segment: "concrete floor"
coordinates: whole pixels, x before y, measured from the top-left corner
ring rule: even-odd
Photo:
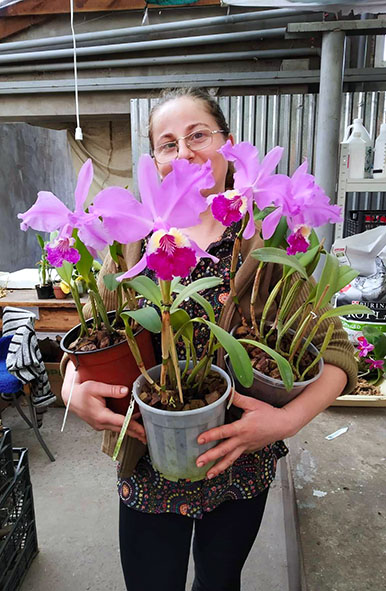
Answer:
[[[302,550],[307,591],[386,591],[386,408],[336,407],[322,413],[290,440],[290,453],[299,524],[300,546]],[[330,441],[326,440],[326,436],[345,426],[350,427],[346,433]]]
[[[6,409],[3,414],[4,425],[12,428],[13,446],[28,446],[40,552],[33,562],[20,591],[124,591],[124,584],[121,572],[117,539],[118,499],[115,487],[115,467],[112,461],[99,451],[101,435],[70,414],[64,434],[59,432],[64,410],[60,408],[50,408],[44,419],[42,434],[57,460],[51,463],[32,432],[13,409]],[[288,483],[286,479],[286,461],[281,459],[279,474],[271,489],[261,530],[243,571],[242,591],[300,591],[296,578],[297,553],[294,549],[295,540],[285,543],[294,531],[288,525]],[[193,570],[190,564],[186,591],[191,589]],[[289,566],[287,555],[290,546],[289,558],[293,563]]]

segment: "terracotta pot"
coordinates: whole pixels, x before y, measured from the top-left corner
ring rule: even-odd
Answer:
[[[68,345],[75,341],[80,331],[80,323],[65,335],[60,344],[63,351],[67,353],[77,369],[81,383],[90,380],[113,385],[126,385],[129,389],[129,395],[123,398],[106,398],[106,404],[114,412],[125,415],[129,404],[133,382],[141,374],[126,341],[95,351],[85,352],[74,352],[68,349]],[[140,329],[135,335],[146,368],[152,368],[156,362],[150,333],[144,329]],[[108,312],[109,319],[114,319],[115,312]],[[91,325],[92,320],[86,322]]]
[[[43,285],[35,285],[35,287],[37,294],[38,299],[50,299],[54,298],[54,292],[53,287],[51,283]]]
[[[68,294],[64,293],[60,286],[61,285],[54,285],[53,289],[54,291],[54,295],[56,299],[64,299],[66,298]]]

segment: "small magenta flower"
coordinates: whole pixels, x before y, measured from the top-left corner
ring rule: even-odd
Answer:
[[[306,252],[309,246],[308,237],[311,231],[306,227],[304,226],[299,228],[294,232],[287,238],[287,242],[289,246],[285,252],[289,255],[294,255],[298,253],[302,253]]]
[[[211,205],[213,217],[219,221],[225,226],[229,226],[234,223],[239,221],[247,213],[247,198],[242,196],[237,190],[228,190],[221,194],[209,196],[208,201]]]
[[[147,267],[155,271],[159,279],[164,280],[171,280],[175,277],[185,277],[189,275],[192,269],[196,266],[198,259],[196,255],[196,251],[191,242],[182,232],[175,228],[171,228],[168,232],[161,230],[156,231],[151,237],[148,243],[147,250]]]
[[[369,364],[370,366],[369,370],[370,369],[383,369],[384,365],[384,360],[376,360],[369,358],[371,359],[365,359],[365,362]]]
[[[366,357],[373,349],[374,351],[374,345],[369,343],[366,339],[366,338],[362,336],[363,337],[358,337],[358,343],[359,357]]]
[[[47,259],[50,264],[54,267],[61,267],[64,261],[67,261],[75,265],[80,259],[80,255],[77,249],[73,248],[74,242],[75,244],[75,239],[71,237],[72,238],[61,238],[56,240],[50,244],[48,244],[44,247],[47,253]]]

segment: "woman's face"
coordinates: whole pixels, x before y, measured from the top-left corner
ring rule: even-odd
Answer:
[[[205,105],[201,100],[188,97],[180,97],[164,103],[154,114],[152,124],[153,144],[154,148],[169,141],[177,139],[197,130],[207,129],[211,131],[218,130],[219,126],[214,117],[207,112]],[[179,141],[178,159],[184,158],[190,161],[201,165],[210,159],[215,180],[214,186],[202,192],[203,196],[224,191],[225,187],[225,180],[228,168],[228,163],[221,154],[216,151],[228,140],[220,132],[212,135],[212,142],[208,147],[196,152],[187,147],[184,140]],[[171,162],[161,164],[157,162],[157,167],[162,178],[166,176],[172,169]],[[230,136],[232,143],[234,139]]]

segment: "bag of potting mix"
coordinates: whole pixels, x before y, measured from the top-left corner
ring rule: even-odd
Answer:
[[[332,246],[332,253],[338,257],[340,264],[348,264],[360,274],[336,295],[335,306],[340,306],[350,304],[364,304],[373,311],[375,315],[361,314],[355,314],[341,317],[341,321],[353,344],[357,344],[358,337],[362,336],[364,327],[369,325],[386,333],[386,226],[381,226],[346,238],[336,240]]]

